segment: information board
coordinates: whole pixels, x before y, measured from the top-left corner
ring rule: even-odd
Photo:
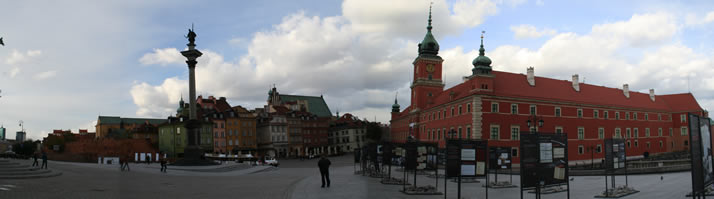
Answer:
[[[512,159],[510,151],[510,147],[490,147],[489,150],[489,168],[492,169],[511,169],[512,162]]]
[[[392,163],[392,159],[394,155],[393,147],[392,143],[386,142],[382,144],[382,149],[381,147],[382,153],[382,163],[391,165]]]
[[[610,138],[605,140],[605,163],[604,168],[609,170],[613,170],[624,169],[626,165],[626,152],[625,143],[623,139],[616,139]]]
[[[417,155],[418,157],[417,150],[417,143],[415,142],[408,142],[404,145],[406,150],[405,159],[405,169],[408,170],[415,170],[417,166]]]
[[[710,119],[701,117],[690,113],[688,114],[690,146],[692,150],[690,150],[692,165],[692,187],[695,195],[702,192],[708,185],[712,183],[713,176],[712,163]]]
[[[466,177],[484,176],[485,175],[487,156],[487,142],[479,140],[447,140],[446,154],[447,158],[446,162],[447,166],[447,177],[456,177],[460,175]]]
[[[522,180],[520,185],[524,188],[528,188],[535,187],[539,185],[546,186],[567,183],[568,172],[567,145],[567,138],[562,134],[521,132],[520,140],[521,162],[521,174]]]

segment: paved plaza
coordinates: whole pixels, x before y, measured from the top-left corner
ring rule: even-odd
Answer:
[[[328,188],[320,188],[320,176],[317,167],[318,159],[306,160],[282,160],[279,168],[267,166],[253,166],[229,162],[217,166],[187,167],[170,166],[167,173],[159,172],[159,164],[130,164],[131,172],[121,172],[118,165],[102,165],[86,163],[74,163],[49,161],[50,168],[63,172],[61,176],[45,178],[10,180],[0,179],[0,198],[191,198],[293,198],[297,199],[318,198],[336,198],[340,199],[355,198],[444,198],[444,195],[432,196],[417,196],[405,195],[400,192],[402,185],[382,185],[378,179],[355,174],[351,156],[331,157],[332,162],[331,171],[332,186]],[[691,178],[688,172],[629,176],[629,184],[642,192],[623,198],[686,198],[685,194],[690,190]],[[592,198],[604,189],[604,178],[599,176],[573,177],[571,184],[571,198]],[[485,198],[482,178],[481,183],[462,183],[462,198]],[[489,189],[489,198],[519,198],[518,187],[508,189]],[[423,175],[417,175],[417,185],[436,185],[436,180]],[[448,198],[456,198],[456,183],[448,182]],[[565,198],[565,192],[552,194],[544,194],[543,198]],[[499,181],[509,179],[509,175],[499,174]],[[438,190],[443,191],[443,178],[438,181]],[[399,178],[403,176],[402,172],[393,171],[392,175]],[[534,198],[533,194],[524,193],[524,198]],[[514,184],[519,184],[518,176],[513,175]],[[624,177],[618,177],[618,184],[624,183]],[[409,182],[413,182],[412,173],[409,177]],[[14,160],[30,163],[30,160]]]

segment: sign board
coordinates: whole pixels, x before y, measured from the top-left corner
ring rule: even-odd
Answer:
[[[568,173],[567,169],[568,165],[567,152],[567,139],[564,134],[542,133],[521,132],[520,140],[521,162],[521,187],[526,188],[535,187],[539,185],[545,186],[562,184],[567,182]]]
[[[417,165],[417,155],[418,157],[417,150],[417,143],[415,142],[407,142],[405,145],[406,152],[405,157],[405,169],[408,170],[412,170],[416,169]]]
[[[382,148],[382,154],[381,154],[383,159],[382,161],[383,163],[391,165],[392,164],[393,150],[393,146],[391,143],[385,142],[387,143],[383,143]]]
[[[688,114],[690,146],[692,150],[690,150],[692,165],[692,182],[693,190],[695,195],[703,191],[705,187],[712,183],[714,176],[712,168],[712,148],[711,143],[710,118],[701,118],[700,116],[692,114]]]
[[[487,156],[487,142],[474,140],[447,140],[446,153],[446,167],[447,177],[456,177],[460,175],[468,177],[481,176],[485,175]]]
[[[625,168],[626,164],[625,159],[626,161],[626,154],[625,143],[623,139],[616,139],[610,138],[605,140],[605,163],[604,168],[610,170],[616,170]]]
[[[489,168],[492,169],[511,169],[512,162],[512,159],[510,151],[510,147],[490,147],[489,150]]]

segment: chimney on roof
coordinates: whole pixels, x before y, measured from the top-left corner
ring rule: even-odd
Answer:
[[[629,85],[627,84],[623,84],[623,91],[624,95],[628,98],[630,98],[629,91]]]
[[[650,89],[649,92],[650,99],[654,102],[655,100],[655,94],[654,89]]]
[[[219,101],[226,101],[226,97],[221,97],[220,96]]]
[[[528,67],[527,70],[527,80],[530,86],[535,86],[534,68],[535,67]]]
[[[572,76],[572,85],[575,91],[579,92],[580,91],[579,84],[579,76],[580,75],[576,74]]]

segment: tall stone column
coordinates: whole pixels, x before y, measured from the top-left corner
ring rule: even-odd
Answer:
[[[184,158],[181,160],[175,163],[175,165],[184,165],[188,166],[199,165],[206,165],[213,164],[213,161],[208,161],[202,158],[204,152],[200,146],[200,131],[202,122],[197,118],[195,78],[195,68],[197,63],[196,59],[202,55],[202,53],[195,49],[195,41],[196,33],[190,28],[187,37],[189,41],[188,45],[188,50],[180,52],[182,55],[187,58],[186,64],[187,63],[189,70],[189,120],[185,122],[185,127],[187,130],[187,146],[184,151]]]

